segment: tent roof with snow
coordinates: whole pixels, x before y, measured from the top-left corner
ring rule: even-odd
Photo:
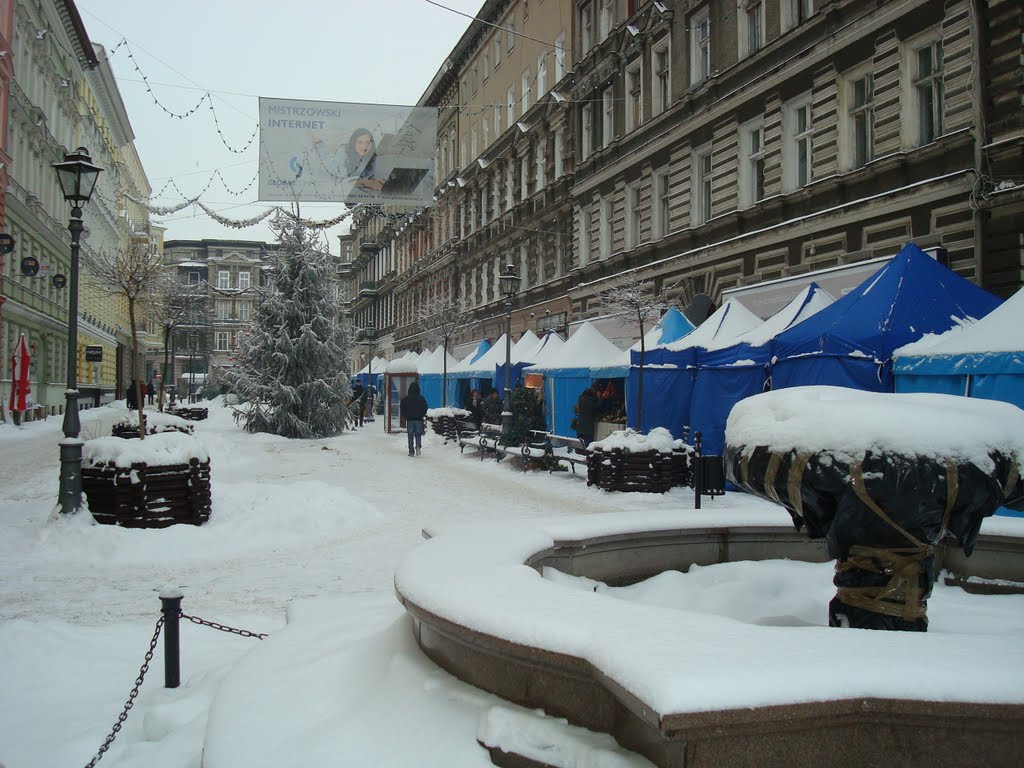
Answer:
[[[931,335],[895,350],[893,367],[896,378],[896,390],[902,392],[933,392],[965,395],[1008,402],[1024,409],[1024,330],[1024,288],[1020,290],[983,318],[972,323],[959,325],[940,335]]]
[[[571,376],[585,371],[594,378],[625,377],[628,366],[626,354],[605,337],[589,322],[584,322],[555,355],[545,356],[544,362],[535,364],[524,369],[528,373],[543,373],[547,375],[560,375]]]
[[[999,299],[938,263],[912,243],[908,243],[892,260],[850,292],[806,321],[776,336],[772,379],[774,388],[804,385],[835,385],[875,391],[893,391],[892,369],[892,351],[929,333],[942,333],[954,326],[961,318],[983,318],[999,304]]]

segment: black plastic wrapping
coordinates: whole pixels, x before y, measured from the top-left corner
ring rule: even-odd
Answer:
[[[930,457],[869,452],[855,459],[831,451],[804,453],[794,450],[774,452],[760,445],[749,452],[745,446],[728,445],[725,460],[727,479],[749,492],[780,504],[788,510],[798,531],[805,528],[810,538],[825,538],[830,556],[838,560],[835,582],[841,596],[849,588],[882,587],[892,576],[892,565],[879,565],[879,572],[850,567],[851,548],[860,547],[893,551],[914,551],[921,572],[907,581],[912,590],[916,582],[922,606],[935,579],[932,547],[938,543],[945,527],[968,556],[973,550],[983,519],[1012,499],[1020,483],[1014,461],[995,450],[989,453],[995,468],[989,473],[968,462],[948,462]],[[868,628],[926,630],[928,620],[923,616],[891,616],[844,603],[837,597],[830,606],[830,624]],[[854,559],[878,565],[878,559],[870,556]]]

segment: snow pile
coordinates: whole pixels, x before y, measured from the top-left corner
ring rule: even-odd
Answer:
[[[440,408],[434,408],[428,409],[426,414],[428,418],[438,418],[447,417],[462,418],[470,415],[469,411],[460,408],[448,407],[444,407]]]
[[[201,461],[208,461],[210,456],[199,440],[189,435],[175,431],[169,431],[150,436],[142,440],[126,440],[122,438],[109,436],[85,441],[83,449],[83,466],[93,466],[112,463],[119,467],[129,468],[136,463],[144,463],[150,466],[162,466],[182,464],[188,464],[193,457]]]
[[[732,446],[746,446],[748,451],[761,444],[772,450],[827,451],[852,457],[870,451],[966,460],[983,469],[991,466],[989,451],[996,448],[1006,455],[1024,456],[1024,410],[1007,403],[940,394],[867,392],[839,387],[816,386],[790,388],[759,394],[741,401],[731,410],[726,429],[726,442]]]
[[[637,453],[652,451],[663,453],[671,453],[675,450],[684,449],[685,445],[682,440],[674,439],[668,429],[658,426],[645,435],[630,429],[618,430],[602,440],[591,443],[589,448],[607,451],[620,449],[626,452]]]

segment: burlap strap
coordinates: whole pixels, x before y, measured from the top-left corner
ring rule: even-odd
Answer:
[[[1010,463],[1010,471],[1006,482],[1003,489],[1004,499],[1008,499],[1020,477],[1020,464],[1016,454],[1011,454],[1009,459]]]
[[[889,579],[885,585],[858,587],[837,587],[837,597],[842,603],[878,614],[902,618],[909,621],[920,620],[926,616],[926,607],[923,599],[920,578],[922,563],[932,552],[932,547],[918,547],[898,549],[882,549],[858,545],[850,547],[849,558],[836,564],[836,572],[840,573],[852,570],[857,570],[888,575]]]

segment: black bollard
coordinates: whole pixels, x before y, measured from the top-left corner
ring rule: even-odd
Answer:
[[[696,431],[694,437],[694,466],[693,470],[694,474],[695,509],[701,509],[701,498],[703,490],[703,480],[702,451],[701,447],[702,441],[702,435],[701,431]]]
[[[161,610],[164,616],[164,640],[165,688],[177,688],[180,684],[179,621],[181,613],[181,603],[183,595],[179,589],[173,587],[162,590],[159,596],[162,604]]]

